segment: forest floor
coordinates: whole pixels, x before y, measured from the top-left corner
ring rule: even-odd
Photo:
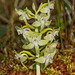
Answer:
[[[71,75],[75,75],[75,50],[73,49],[68,49],[64,50],[59,50],[55,56],[54,59],[53,63],[49,65],[46,69],[44,73],[41,73],[41,75]],[[0,75],[36,75],[35,72],[35,70],[28,70],[28,71],[23,67],[22,66],[20,62],[21,61],[16,60],[15,56],[13,52],[14,51],[11,51],[11,55],[9,56],[5,55],[2,53],[0,53]],[[31,65],[33,62],[31,61],[32,62],[29,61],[26,65],[27,67]],[[54,71],[54,74],[53,73]]]

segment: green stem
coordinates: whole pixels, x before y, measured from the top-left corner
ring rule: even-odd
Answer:
[[[40,75],[40,63],[36,62],[36,75]],[[37,46],[35,47],[36,51],[36,56],[38,59],[39,55],[39,46]]]
[[[61,32],[60,31],[60,35],[61,47],[62,51],[64,48],[62,40]]]

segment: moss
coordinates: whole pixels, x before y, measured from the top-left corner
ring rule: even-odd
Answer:
[[[47,68],[45,72],[46,75],[61,75],[61,72],[53,69],[54,68]]]

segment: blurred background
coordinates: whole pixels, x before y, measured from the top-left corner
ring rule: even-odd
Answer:
[[[7,54],[11,52],[9,51],[16,50],[14,49],[18,50],[18,49],[20,50],[24,41],[21,36],[18,36],[16,31],[15,26],[19,26],[24,25],[26,24],[24,22],[19,20],[18,16],[15,10],[15,8],[20,9],[25,9],[23,8],[27,7],[32,11],[33,11],[32,9],[32,5],[33,1],[36,6],[36,9],[38,9],[38,8],[40,4],[40,3],[44,3],[48,1],[46,0],[0,0],[0,52]],[[75,0],[49,0],[52,1],[55,3],[54,10],[51,10],[51,15],[50,19],[52,19],[52,21],[51,26],[56,28],[60,27],[59,39],[59,43],[58,48],[64,49],[65,48],[74,48],[75,46]],[[29,21],[28,21],[31,25],[33,21],[33,20]]]

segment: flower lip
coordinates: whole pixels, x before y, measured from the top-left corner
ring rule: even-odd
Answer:
[[[38,45],[39,39],[36,37],[34,37],[31,42],[34,43],[35,46]]]

